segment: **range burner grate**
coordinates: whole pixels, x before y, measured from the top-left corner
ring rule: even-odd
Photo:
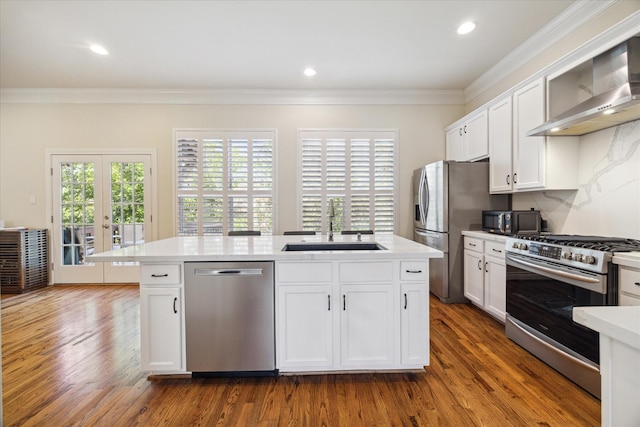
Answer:
[[[573,235],[548,235],[543,234],[539,235],[515,235],[516,238],[544,243],[550,243],[564,246],[581,248],[607,252],[623,252],[640,251],[640,240],[629,239],[614,237],[591,236]]]

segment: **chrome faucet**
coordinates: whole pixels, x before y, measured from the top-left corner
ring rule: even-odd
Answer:
[[[333,199],[329,199],[329,214],[328,212],[329,219],[329,234],[328,239],[331,243],[332,242],[334,241],[333,236],[333,222],[335,215],[334,203]]]

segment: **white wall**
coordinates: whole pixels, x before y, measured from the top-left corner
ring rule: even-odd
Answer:
[[[548,221],[550,230],[555,233],[612,236],[640,239],[640,120],[586,135],[580,137],[579,156],[579,189],[575,191],[549,191],[514,194],[513,205],[515,209],[528,209],[532,207],[541,210],[544,218]],[[554,138],[554,143],[562,143],[561,138]]]
[[[45,203],[46,190],[45,150],[79,148],[157,148],[159,180],[158,205],[160,214],[158,239],[174,236],[174,214],[172,172],[173,164],[173,128],[273,128],[278,130],[277,162],[278,210],[278,231],[297,228],[296,182],[296,129],[301,128],[393,128],[399,130],[399,196],[398,205],[399,225],[398,234],[410,238],[412,234],[411,209],[411,175],[413,170],[423,164],[444,158],[444,128],[463,115],[463,106],[278,106],[256,105],[129,105],[1,104],[0,109],[0,218],[6,221],[6,226],[48,227]],[[30,203],[30,196],[36,196],[36,205]]]

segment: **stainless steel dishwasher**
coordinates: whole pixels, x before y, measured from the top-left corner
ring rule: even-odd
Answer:
[[[202,374],[274,375],[277,373],[275,365],[274,269],[273,262],[185,262],[185,318],[186,340],[186,369],[195,375]]]

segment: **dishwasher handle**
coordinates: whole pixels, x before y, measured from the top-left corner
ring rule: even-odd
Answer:
[[[263,274],[263,269],[257,268],[259,269],[213,269],[201,268],[195,270],[195,275],[198,276],[254,276]]]

